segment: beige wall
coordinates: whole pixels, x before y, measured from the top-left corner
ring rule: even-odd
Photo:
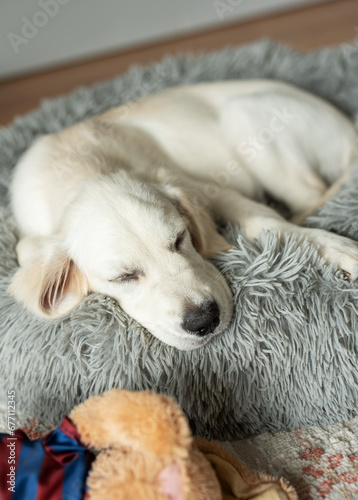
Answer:
[[[3,0],[0,6],[0,79],[4,79],[36,70],[104,53],[187,33],[196,30],[216,26],[274,11],[320,2],[320,0],[14,0]]]

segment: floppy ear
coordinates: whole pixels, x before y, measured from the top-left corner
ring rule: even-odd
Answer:
[[[187,458],[192,442],[191,434],[187,420],[181,409],[170,397],[158,394],[151,391],[133,391],[117,389],[113,389],[97,396],[93,396],[73,409],[69,416],[80,434],[83,442],[97,449],[108,448],[128,447],[140,451],[141,453],[174,459]]]
[[[88,291],[88,284],[84,275],[57,242],[51,237],[29,237],[20,241],[17,248],[18,258],[21,267],[15,274],[8,289],[9,293],[16,299],[37,315],[49,318],[54,318],[62,316],[71,310],[84,298]]]
[[[195,191],[191,197],[189,191],[182,187],[167,186],[164,188],[175,206],[182,217],[186,219],[194,248],[203,258],[207,258],[220,252],[226,252],[232,247],[218,232],[214,222],[203,202],[200,200],[199,196],[195,196]]]

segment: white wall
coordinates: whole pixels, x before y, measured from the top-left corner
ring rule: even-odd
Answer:
[[[197,29],[215,26],[221,26],[229,22],[274,11],[312,3],[318,3],[323,0],[2,0],[0,6],[0,79],[48,67],[142,44],[190,32]]]

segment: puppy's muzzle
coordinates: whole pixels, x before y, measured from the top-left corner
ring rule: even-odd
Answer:
[[[190,305],[186,307],[184,320],[181,325],[182,328],[188,332],[200,336],[205,336],[214,332],[220,323],[220,310],[217,303],[214,301],[207,301],[200,306]]]

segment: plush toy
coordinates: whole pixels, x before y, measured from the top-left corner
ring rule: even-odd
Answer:
[[[0,499],[20,498],[24,500],[74,500],[86,498],[93,500],[222,500],[246,499],[267,500],[291,500],[298,499],[293,489],[283,480],[259,474],[250,470],[216,442],[192,437],[186,417],[171,398],[151,392],[136,392],[114,389],[99,396],[92,397],[75,408],[55,431],[35,441],[29,441],[21,430],[11,435],[0,435],[0,467],[8,473],[0,475]],[[9,443],[13,443],[14,469],[5,466],[5,455],[11,459]]]

